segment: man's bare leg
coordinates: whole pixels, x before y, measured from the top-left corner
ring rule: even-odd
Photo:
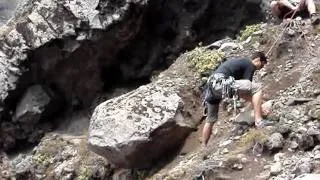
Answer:
[[[265,104],[265,100],[264,102],[263,98],[261,104],[262,116],[267,116],[270,112],[271,107],[270,106],[269,104]],[[249,102],[253,104],[252,101],[252,96],[251,96],[247,94],[241,94],[240,97],[241,98],[245,100],[247,102]],[[253,111],[252,116],[254,116],[254,112]]]
[[[203,128],[202,136],[203,140],[202,138],[202,143],[205,147],[207,145],[208,141],[210,138],[212,132],[213,124],[215,123],[207,122],[206,122]]]
[[[261,122],[262,118],[262,110],[261,106],[263,101],[262,96],[262,90],[261,90],[257,92],[252,96],[252,102],[254,110],[254,112],[255,122],[257,123]]]

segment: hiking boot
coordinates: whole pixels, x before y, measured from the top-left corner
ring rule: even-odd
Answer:
[[[314,14],[312,14],[311,17],[311,23],[312,25],[316,25],[320,24],[320,17],[318,15]]]
[[[259,122],[255,122],[255,126],[258,128],[262,128],[267,126],[271,126],[274,125],[274,122],[266,119],[263,119]]]

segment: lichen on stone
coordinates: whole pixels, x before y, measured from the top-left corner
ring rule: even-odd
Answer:
[[[187,53],[187,57],[193,68],[200,74],[205,74],[209,71],[213,69],[219,65],[221,61],[225,58],[225,54],[223,51],[217,50],[211,50],[201,46],[198,47]]]

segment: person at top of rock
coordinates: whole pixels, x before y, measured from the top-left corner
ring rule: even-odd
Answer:
[[[220,65],[216,70],[212,72],[206,84],[204,102],[206,114],[206,121],[203,129],[202,136],[202,142],[204,146],[206,146],[211,134],[214,123],[218,120],[218,113],[219,105],[222,100],[227,97],[232,97],[236,92],[240,97],[253,104],[254,113],[255,125],[259,128],[273,124],[274,123],[263,118],[263,113],[265,113],[262,107],[263,96],[261,86],[260,84],[255,83],[251,82],[255,71],[262,69],[267,62],[267,58],[263,52],[255,52],[251,58],[244,58],[232,59],[228,60]]]
[[[312,24],[319,24],[320,20],[318,16],[316,16],[316,8],[315,4],[313,0],[278,0],[276,1],[272,1],[270,4],[272,14],[282,19],[291,18],[293,14],[294,15],[293,17],[299,16],[306,17],[311,17]]]

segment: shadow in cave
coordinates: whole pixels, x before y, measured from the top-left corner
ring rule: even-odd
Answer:
[[[151,82],[149,77],[136,78],[132,77],[132,79],[125,79],[125,76],[124,76],[120,66],[119,64],[115,64],[107,67],[104,67],[100,68],[101,74],[101,79],[103,80],[104,84],[104,85],[103,89],[105,93],[111,92],[113,90],[117,88],[123,88],[128,90],[132,90],[138,88],[139,86],[147,84]]]

